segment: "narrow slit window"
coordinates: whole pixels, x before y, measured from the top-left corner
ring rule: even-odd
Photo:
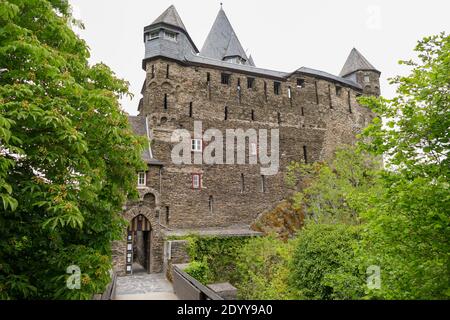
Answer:
[[[167,110],[168,108],[168,95],[166,94],[164,94],[164,110]]]
[[[192,117],[193,115],[193,104],[191,101],[189,104],[189,117]]]
[[[336,95],[338,96],[342,95],[341,94],[342,87],[336,85],[335,91],[336,89]]]
[[[277,120],[278,124],[281,124],[281,113],[279,112],[277,112]]]
[[[152,65],[151,70],[151,77],[152,79],[155,78],[155,65]]]
[[[224,120],[228,120],[228,108],[229,107],[225,106],[224,115]]]
[[[349,89],[348,94],[348,98],[347,96],[348,103],[348,107],[349,113],[352,113],[351,98],[351,93]]]
[[[288,90],[288,97],[291,101],[292,97],[291,88],[289,85]]]
[[[254,121],[255,121],[255,114],[254,110],[251,110],[251,120]]]
[[[171,65],[167,64],[166,69],[166,78],[169,78],[170,66]]]
[[[262,193],[266,192],[266,180],[264,175],[261,175],[261,191]]]
[[[308,163],[307,148],[306,146],[303,146],[303,151],[304,161],[306,165]]]
[[[212,215],[214,208],[214,200],[212,194],[211,196],[210,194],[208,203],[209,205],[209,211]]]
[[[301,107],[301,116],[304,116],[304,107]]]
[[[245,191],[245,178],[243,173],[241,173],[241,193],[244,193]]]
[[[319,104],[319,100],[318,89],[318,85],[317,81],[314,82],[315,86],[315,90],[316,104]]]
[[[170,210],[169,206],[166,206],[165,209],[166,209],[165,220],[166,225],[169,225],[170,217]]]
[[[207,82],[209,85],[210,81],[210,74],[211,73],[207,72]]]
[[[328,91],[329,103],[330,109],[333,109],[332,101],[331,90],[331,85],[328,85]]]
[[[267,84],[264,80],[264,93],[266,101],[267,101]]]

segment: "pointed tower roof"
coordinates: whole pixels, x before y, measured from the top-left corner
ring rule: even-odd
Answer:
[[[248,58],[230,22],[223,9],[221,7],[213,25],[200,52],[200,55],[206,57],[218,60],[222,60],[227,57],[231,57],[238,56],[244,59],[248,63]]]
[[[176,9],[174,5],[172,5],[162,13],[151,25],[154,25],[159,23],[163,23],[177,27],[187,32],[187,31]]]
[[[350,53],[339,75],[342,77],[344,77],[350,74],[359,70],[368,70],[380,72],[355,48],[353,48]]]

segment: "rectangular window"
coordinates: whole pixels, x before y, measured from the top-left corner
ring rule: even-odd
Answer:
[[[151,77],[152,79],[155,78],[155,65],[152,65],[151,70]]]
[[[254,83],[255,79],[253,78],[249,78],[251,77],[247,78],[247,88],[249,89],[253,89],[254,85]]]
[[[192,177],[192,188],[197,189],[201,189],[202,185],[202,178],[201,174],[193,174]]]
[[[255,114],[254,110],[251,110],[251,120],[254,121],[255,119]]]
[[[317,81],[314,82],[315,88],[315,94],[316,100],[316,104],[319,104],[319,100],[318,89],[318,85]]]
[[[342,95],[341,94],[342,87],[336,85],[336,95],[338,96]]]
[[[166,78],[169,78],[170,66],[171,65],[167,64],[166,69]]]
[[[165,30],[164,33],[164,38],[172,41],[176,41],[177,39],[177,35],[176,33]]]
[[[159,38],[159,29],[158,31],[154,31],[149,34],[148,39],[149,40],[151,40]]]
[[[245,191],[245,178],[243,173],[241,173],[241,193],[244,193]]]
[[[369,75],[365,75],[364,78],[364,82],[366,83],[370,83],[370,79]]]
[[[267,84],[264,80],[264,93],[266,101],[267,101]]]
[[[297,87],[299,88],[303,88],[304,86],[305,80],[300,78],[298,78],[297,81]]]
[[[191,147],[191,151],[196,152],[201,152],[202,150],[202,140],[200,139],[192,139],[191,142],[192,142]]]
[[[170,210],[169,206],[164,207],[166,208],[166,212],[165,221],[166,225],[169,225],[170,215]]]
[[[189,107],[189,117],[192,117],[193,115],[193,104],[194,103],[190,102]]]
[[[210,74],[211,73],[207,72],[207,82],[209,85],[210,81]]]
[[[138,186],[145,186],[146,184],[146,173],[144,172],[139,172],[138,175]]]
[[[208,200],[209,207],[209,211],[212,215],[213,211],[213,207],[214,209],[213,202],[213,196],[209,196],[209,202]]]
[[[303,151],[304,161],[306,165],[308,162],[307,151],[307,147],[305,146],[303,146]]]
[[[266,192],[266,185],[265,176],[263,175],[261,175],[261,192],[264,192],[262,193]]]
[[[221,83],[225,85],[229,85],[230,83],[230,74],[222,73],[221,76]]]
[[[228,108],[226,105],[224,112],[224,120],[228,120]]]
[[[288,87],[288,98],[291,99],[292,99],[291,87]]]
[[[279,82],[274,82],[274,93],[275,95],[279,95],[281,90],[281,83]]]
[[[351,93],[349,89],[348,94],[348,105],[349,113],[352,113],[351,98]]]
[[[168,106],[168,95],[166,94],[164,94],[164,110],[167,110]]]

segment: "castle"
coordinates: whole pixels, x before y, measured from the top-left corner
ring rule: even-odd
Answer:
[[[142,156],[149,168],[137,174],[137,181],[140,199],[126,205],[123,215],[130,223],[126,239],[113,244],[113,258],[116,271],[130,274],[137,262],[148,272],[162,272],[168,261],[185,260],[182,245],[172,238],[193,232],[208,235],[244,236],[255,234],[249,227],[259,215],[286,198],[290,191],[285,182],[286,166],[292,161],[313,162],[330,158],[338,145],[354,143],[356,134],[374,118],[371,111],[359,105],[356,98],[361,95],[380,95],[379,78],[380,74],[356,49],[352,50],[339,76],[304,67],[291,72],[283,72],[259,68],[243,48],[222,7],[200,52],[195,45],[174,6],[171,6],[152,23],[144,28],[145,56],[142,63],[146,75],[138,108],[139,115],[128,117],[135,133],[148,138],[149,145]],[[279,170],[277,174],[263,175],[259,164],[174,164],[171,158],[171,151],[174,146],[172,135],[177,128],[194,132],[194,121],[201,121],[203,129],[215,128],[223,132],[227,129],[279,129]],[[202,138],[192,136],[192,154],[202,154],[204,145]],[[247,143],[246,154],[258,154],[258,145]]]

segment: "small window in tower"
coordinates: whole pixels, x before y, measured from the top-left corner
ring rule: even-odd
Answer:
[[[304,161],[306,165],[308,162],[307,151],[307,147],[305,146],[303,146],[303,151]]]
[[[164,38],[169,40],[176,41],[177,39],[177,34],[173,32],[165,30],[164,33]]]
[[[193,115],[193,104],[191,101],[189,104],[189,117],[192,117]]]
[[[201,174],[192,174],[192,188],[195,189],[201,189],[202,187],[202,178]]]
[[[211,73],[207,72],[207,82],[209,85],[210,81],[210,74]]]
[[[291,88],[289,85],[288,90],[288,98],[291,99],[292,97]]]
[[[229,85],[230,83],[230,74],[224,73],[222,73],[221,76],[221,83],[225,85]]]
[[[335,87],[336,91],[336,95],[339,96],[341,95],[342,87],[341,87],[337,85]]]
[[[228,108],[229,107],[225,106],[224,115],[224,120],[228,120]]]
[[[305,80],[300,78],[298,78],[297,81],[297,87],[299,88],[303,88],[305,83]]]
[[[265,176],[263,175],[261,175],[261,192],[264,192],[262,193],[266,192],[266,183]]]
[[[171,65],[167,64],[166,69],[166,78],[169,78],[170,66]]]
[[[281,113],[279,112],[277,112],[277,120],[278,124],[281,124]]]
[[[151,40],[159,38],[159,29],[158,31],[154,31],[149,34],[148,39],[149,40]]]
[[[247,79],[247,88],[249,89],[253,89],[254,85],[254,83],[255,79],[250,77],[248,78]]]
[[[251,110],[251,120],[254,121],[255,119],[255,114],[254,110]]]
[[[144,172],[139,172],[138,175],[138,186],[145,186],[146,184],[146,173]]]
[[[214,199],[213,201],[213,196],[210,195],[209,198],[208,205],[209,207],[209,211],[212,215],[214,207],[213,204]]]
[[[152,79],[155,78],[155,65],[152,65],[151,70],[151,77]]]
[[[202,140],[200,139],[192,139],[191,142],[191,151],[196,152],[201,152],[202,150]]]
[[[245,178],[243,173],[241,173],[241,191],[239,192],[244,193],[245,191]]]
[[[281,83],[279,82],[274,82],[274,93],[275,95],[279,95],[281,90]]]
[[[240,78],[238,78],[237,87],[238,91],[242,90],[241,89],[241,83]]]
[[[366,83],[370,83],[370,79],[369,75],[365,75],[364,78],[364,82]]]
[[[166,211],[165,220],[166,225],[169,225],[170,217],[170,210],[169,206],[167,206],[165,207]]]
[[[167,110],[168,108],[168,95],[166,94],[164,94],[164,110]]]

